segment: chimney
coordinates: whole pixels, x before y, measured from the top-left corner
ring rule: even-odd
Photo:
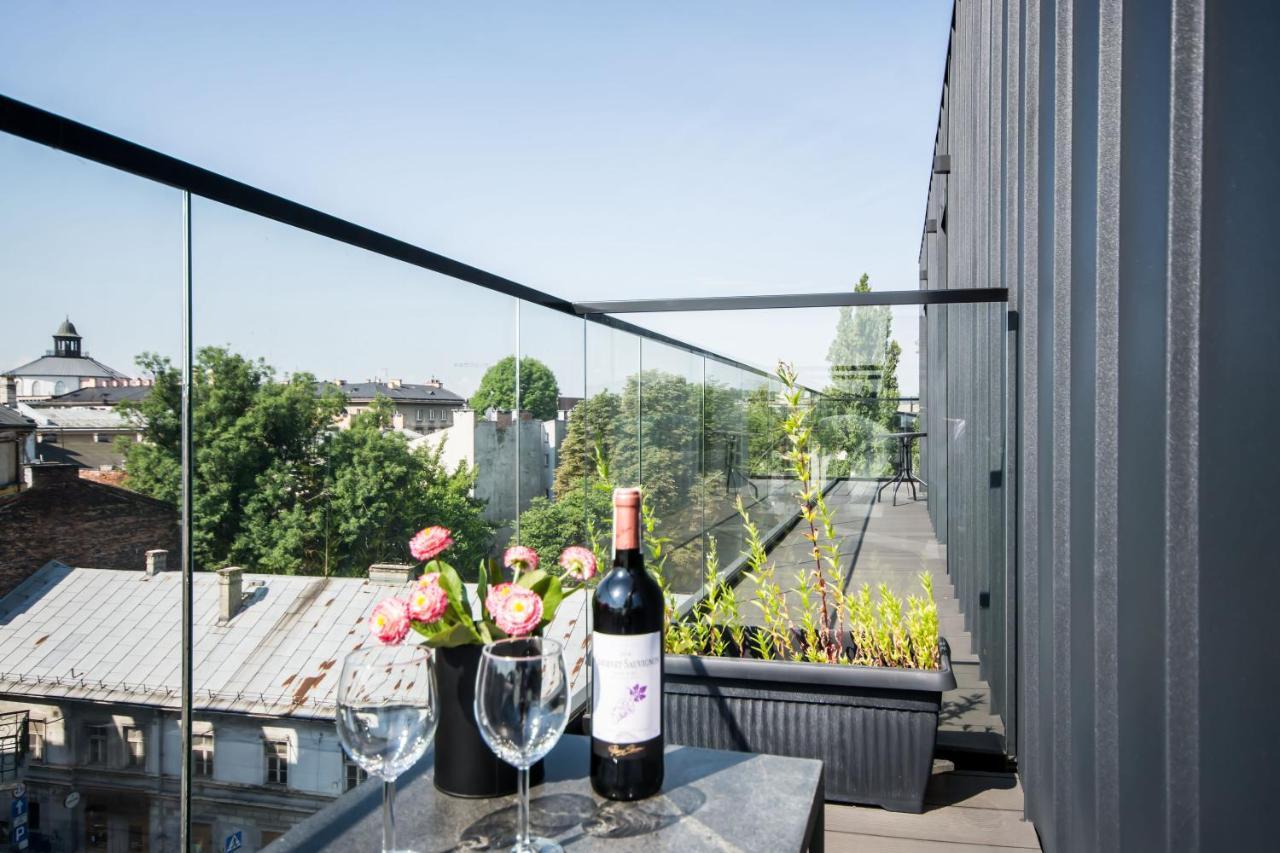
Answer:
[[[399,585],[412,582],[418,574],[415,565],[405,564],[378,563],[369,565],[368,578],[370,582],[377,584]]]
[[[165,572],[167,568],[167,561],[168,551],[163,549],[155,549],[146,551],[146,575],[151,576]]]
[[[73,463],[43,462],[32,462],[25,465],[29,475],[28,480],[32,488],[45,488],[79,481],[80,466]]]
[[[397,389],[401,387],[402,383],[400,379],[397,378],[393,379],[387,379],[385,384],[392,389]]]
[[[433,377],[424,384],[429,387],[438,389],[442,388],[442,381],[435,377]]]
[[[17,406],[17,385],[15,377],[11,375],[4,375],[0,380],[0,405],[5,405],[12,408]]]
[[[228,567],[217,571],[219,586],[219,613],[218,624],[226,624],[238,611],[242,602],[242,576],[244,571],[243,567]]]

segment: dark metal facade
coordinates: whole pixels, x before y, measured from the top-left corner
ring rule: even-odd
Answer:
[[[929,352],[922,354],[931,514],[947,545],[954,581],[978,638],[1007,631],[1008,658],[988,662],[1025,786],[1028,811],[1047,851],[1276,849],[1270,794],[1277,761],[1275,662],[1269,639],[1280,590],[1274,434],[1280,419],[1280,245],[1268,224],[1280,187],[1280,111],[1274,53],[1280,42],[1280,12],[1269,2],[1193,0],[960,0],[956,5],[928,205],[921,252],[922,287],[1008,287],[1009,332],[956,306],[927,310]],[[996,380],[996,341],[1003,342],[1004,432],[1009,438],[1001,495],[973,446],[934,438],[988,404]],[[1006,612],[984,616],[972,593],[995,579],[1000,543],[980,541],[1003,502]]]

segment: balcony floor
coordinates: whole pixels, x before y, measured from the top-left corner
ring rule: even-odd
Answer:
[[[1023,819],[1023,792],[1015,775],[1007,773],[984,773],[952,770],[947,762],[938,761],[926,797],[926,811],[919,815],[888,812],[880,808],[826,805],[824,842],[827,853],[861,853],[866,850],[881,853],[976,853],[980,851],[1041,850],[1034,827]]]

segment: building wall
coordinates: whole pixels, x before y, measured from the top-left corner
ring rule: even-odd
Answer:
[[[42,723],[46,734],[43,761],[28,759],[20,775],[40,813],[39,835],[52,844],[55,853],[89,848],[95,825],[105,826],[105,850],[125,853],[141,831],[148,851],[175,850],[179,832],[178,779],[182,760],[177,710],[114,706],[70,700],[33,701],[13,695],[0,698],[0,712],[27,709],[33,722]],[[345,759],[331,720],[266,719],[236,714],[212,714],[198,718],[192,731],[214,735],[214,765],[212,778],[198,777],[193,782],[193,822],[212,839],[213,849],[221,851],[226,837],[239,830],[243,835],[246,851],[258,850],[271,833],[281,833],[345,791]],[[291,745],[287,787],[265,784],[264,738],[287,740]],[[111,734],[106,765],[89,766],[86,725],[108,724]],[[124,729],[134,726],[144,729],[146,758],[143,770],[126,767]],[[64,804],[72,790],[80,794],[80,803],[69,810]]]
[[[461,410],[454,413],[454,427],[433,434],[429,440],[436,444],[443,442],[442,462],[451,471],[462,462],[476,469],[475,497],[486,502],[485,518],[500,524],[511,523],[534,497],[546,496],[550,487],[547,463],[548,441],[563,432],[556,429],[545,431],[541,422],[526,419],[513,422],[508,418],[496,421],[478,417],[473,410]],[[518,477],[511,476],[518,469]]]
[[[180,553],[178,518],[176,509],[164,503],[121,489],[80,479],[78,467],[70,465],[56,466],[29,466],[33,476],[31,487],[0,507],[0,585],[1,596],[51,559],[71,565],[143,571],[146,550],[163,549],[173,554]]]
[[[924,238],[921,258],[931,281],[950,275],[949,286],[1007,285],[1016,323],[1007,352],[1008,420],[1019,438],[1009,460],[1007,549],[1016,585],[1016,744],[1028,811],[1047,851],[1271,849],[1270,780],[1280,754],[1272,728],[1270,622],[1280,589],[1273,529],[1278,462],[1270,437],[1279,418],[1280,291],[1271,280],[1280,258],[1267,213],[1280,190],[1280,163],[1272,150],[1280,132],[1273,52],[1280,39],[1280,10],[1264,2],[1009,0],[966,0],[957,4],[937,153],[951,155],[951,175],[932,181],[928,214],[946,207],[947,228]],[[933,444],[930,465],[943,464]]]

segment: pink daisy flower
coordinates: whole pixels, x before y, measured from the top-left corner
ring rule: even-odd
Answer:
[[[597,573],[597,562],[594,554],[590,549],[580,546],[572,546],[565,549],[560,556],[559,563],[569,577],[582,582],[587,581]]]
[[[517,587],[506,596],[494,617],[498,628],[510,637],[523,637],[532,634],[538,627],[542,619],[543,607],[541,599],[532,591]]]
[[[409,548],[414,558],[424,562],[433,559],[453,544],[450,529],[440,526],[430,526],[420,531],[410,540]]]
[[[402,598],[388,598],[378,603],[374,608],[368,622],[371,633],[378,642],[385,645],[397,645],[404,639],[410,629],[409,604]]]
[[[537,570],[539,560],[536,551],[531,547],[516,545],[505,550],[503,557],[503,564],[517,573],[530,572]]]
[[[485,607],[491,616],[496,619],[503,603],[507,597],[511,595],[516,588],[514,583],[508,582],[503,582],[490,587],[485,600]]]
[[[448,596],[440,584],[438,574],[424,575],[420,582],[410,594],[408,602],[409,615],[413,620],[429,624],[438,621],[444,614],[448,606]]]

